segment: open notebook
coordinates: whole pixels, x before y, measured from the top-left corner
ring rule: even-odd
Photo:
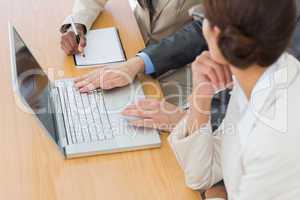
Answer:
[[[86,57],[83,57],[79,54],[74,56],[75,63],[78,68],[83,68],[96,66],[109,64],[122,62],[126,61],[126,58],[118,32],[118,30],[114,27],[108,28],[89,31],[86,36],[87,41],[87,45],[84,51]]]

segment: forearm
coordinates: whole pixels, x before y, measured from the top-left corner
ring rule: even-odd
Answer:
[[[203,51],[207,49],[207,46],[204,38],[202,34],[202,23],[195,21],[185,26],[181,31],[180,31],[166,38],[161,40],[159,43],[151,45],[145,48],[142,52],[146,53],[150,58],[155,68],[154,76],[158,76],[172,69],[178,68],[190,63]]]
[[[184,173],[187,186],[195,190],[205,190],[209,188],[216,183],[222,180],[222,171],[220,163],[221,158],[220,154],[221,150],[220,148],[221,144],[221,141],[219,137],[213,136],[208,124],[197,130],[192,134],[188,136],[187,123],[188,118],[186,116],[171,134],[168,139],[171,147]]]
[[[108,1],[106,0],[76,0],[73,7],[72,16],[74,20],[75,23],[79,24],[83,24],[88,31],[98,16],[104,9],[105,3]],[[70,21],[69,16],[68,16],[63,23],[63,25],[68,25],[70,24]],[[65,28],[64,26],[62,27]]]
[[[206,98],[202,100],[204,101],[199,102],[195,102],[195,99],[190,102],[190,107],[187,113],[187,130],[189,135],[192,135],[197,130],[208,124],[209,124],[210,115],[211,111],[211,102],[212,98]],[[196,98],[194,97],[193,97],[191,98]]]

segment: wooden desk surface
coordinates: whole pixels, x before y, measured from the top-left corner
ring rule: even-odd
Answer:
[[[58,78],[76,76],[86,72],[75,69],[71,58],[66,57],[60,49],[58,30],[63,19],[70,13],[73,1],[69,0],[7,0],[0,2],[0,31],[0,112],[0,199],[19,200],[107,200],[186,200],[199,199],[199,194],[186,188],[183,175],[166,140],[166,135],[162,136],[163,143],[162,148],[157,149],[115,154],[90,157],[71,160],[64,160],[61,154],[38,125],[33,117],[17,108],[11,86],[8,36],[7,25],[8,20],[14,24],[39,62],[48,72],[49,76]],[[102,15],[94,27],[105,27],[114,25],[119,28],[123,44],[128,58],[133,56],[145,46],[127,1],[123,0],[114,0],[108,4],[106,12]],[[148,93],[161,95],[151,88],[146,88]]]

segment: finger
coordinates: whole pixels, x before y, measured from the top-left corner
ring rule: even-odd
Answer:
[[[221,83],[225,83],[225,75],[223,66],[218,64],[211,59],[209,58],[205,59],[204,59],[201,61],[205,64],[204,65],[212,67],[215,71],[219,82]]]
[[[96,78],[90,82],[86,87],[87,87],[88,91],[90,91],[100,88],[100,84],[99,81],[101,81],[97,78]]]
[[[161,103],[162,102],[154,99],[141,99],[143,100],[139,100],[136,104],[137,107],[144,110],[154,110],[160,107]]]
[[[141,100],[135,103],[128,106],[127,106],[123,112],[129,111],[132,110],[143,110],[148,111],[146,110],[150,111],[148,110],[152,111],[155,110],[152,108],[157,108],[158,106],[149,105],[145,105],[148,103],[145,103],[149,101],[145,99],[146,100]]]
[[[149,113],[152,111],[148,112],[150,111],[145,111],[138,109],[125,109],[122,113],[122,115],[126,116],[130,116],[144,118],[151,118],[153,117],[153,113]]]
[[[148,99],[142,99],[144,100],[139,100],[139,101],[126,107],[127,108],[123,111],[136,110],[141,110],[154,112],[156,109],[157,111],[160,110],[156,108],[160,108],[160,105],[158,101],[158,103]]]
[[[97,70],[93,71],[79,78],[75,81],[75,86],[80,87],[86,86],[88,84],[92,82],[99,81],[100,81],[101,77],[101,72],[102,71]]]
[[[75,83],[85,80],[85,79],[92,74],[88,73],[84,75],[76,78],[74,80]]]
[[[168,131],[168,132],[172,130],[175,127],[172,125],[160,123],[155,122],[155,120],[149,119],[145,119],[143,120],[137,120],[129,122],[130,125],[133,126],[143,128],[147,128],[158,129],[164,131]]]
[[[215,71],[215,69],[209,66],[204,66],[203,69],[203,74],[211,81],[214,86],[218,86],[219,82],[218,77]]]
[[[144,110],[153,110],[155,108],[159,107],[159,104],[157,107],[156,104],[153,103],[152,100],[148,99],[143,99],[141,100],[140,100],[137,102],[131,105],[127,106],[128,107],[124,110],[135,110],[139,109]]]
[[[74,54],[78,53],[78,43],[77,43],[75,34],[72,34],[71,36],[67,38],[68,40],[68,42],[74,53]]]
[[[137,109],[137,104],[135,103],[132,104],[127,106],[124,110],[135,109]]]
[[[75,87],[79,89],[86,86],[97,79],[97,74],[89,74],[89,75],[82,79],[83,80],[78,81],[75,83]]]
[[[79,77],[75,78],[74,82],[76,83],[82,81],[86,79],[89,79],[95,76],[100,76],[101,74],[101,70],[103,69],[99,69],[95,70],[91,72],[85,74]]]
[[[126,82],[123,78],[116,77],[118,78],[108,78],[108,76],[106,76],[105,79],[101,79],[100,87],[105,90],[109,90],[114,88],[126,86],[126,85],[130,83]]]
[[[61,47],[63,50],[67,55],[71,55],[72,53],[73,52],[69,50],[65,45],[61,45]]]
[[[155,128],[159,128],[158,127],[154,121],[155,120],[149,119],[142,119],[144,120],[140,120],[130,121],[129,124],[136,127],[152,128],[157,129]]]
[[[85,79],[86,80],[83,80],[79,82],[78,81],[75,85],[75,89],[76,88],[80,90],[84,87],[86,87],[90,82]]]
[[[69,53],[67,54],[72,54],[73,52],[72,48],[69,43],[68,40],[64,40],[61,42],[61,46],[65,49],[65,51]]]
[[[86,93],[96,89],[97,87],[94,83],[90,83],[85,86],[81,88],[80,88],[79,92],[84,93]]]
[[[83,52],[83,51],[86,46],[86,39],[84,35],[81,35],[80,40],[80,42],[78,48],[79,52]]]
[[[65,41],[65,45],[69,51],[73,54],[75,54],[74,47],[72,47],[72,44],[71,44],[69,39],[66,39]]]
[[[224,70],[226,78],[226,87],[227,87],[232,84],[232,80],[233,82],[232,78],[232,74],[230,69],[229,66],[224,66]]]
[[[224,69],[224,67],[216,63],[210,59],[206,59],[203,61],[206,66],[209,66],[213,68],[216,74],[218,81],[219,84],[217,85],[220,87],[224,87],[226,83],[226,77]]]

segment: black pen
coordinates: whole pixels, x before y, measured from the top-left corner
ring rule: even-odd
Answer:
[[[74,32],[76,37],[76,41],[79,46],[80,43],[80,36],[77,31],[77,29],[73,20],[73,18],[74,17],[70,16],[71,24],[71,26]],[[83,51],[81,53],[82,58],[83,57],[85,57],[85,55]]]

